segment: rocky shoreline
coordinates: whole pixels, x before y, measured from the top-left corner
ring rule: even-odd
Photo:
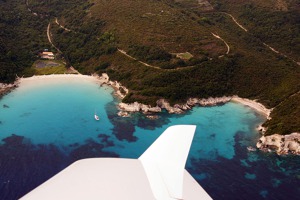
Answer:
[[[119,103],[118,106],[119,110],[118,115],[124,117],[129,117],[130,113],[139,112],[143,112],[148,119],[155,120],[159,118],[159,116],[154,114],[156,113],[162,112],[163,109],[170,113],[180,114],[192,109],[195,106],[212,106],[221,105],[226,103],[230,101],[238,102],[251,107],[257,110],[265,115],[269,120],[272,109],[268,109],[258,102],[245,99],[235,96],[231,97],[223,96],[225,97],[209,98],[205,99],[193,98],[189,98],[186,103],[182,104],[176,104],[172,107],[167,100],[163,99],[157,99],[156,106],[152,106],[143,104],[136,102],[129,104],[123,103]],[[264,134],[267,129],[261,125],[257,129],[263,135],[259,140],[256,146],[259,149],[263,151],[275,151],[278,155],[293,154],[300,155],[300,133],[293,133],[289,135],[282,135],[276,134],[269,136],[264,136]],[[101,75],[103,76],[93,75],[97,81],[101,85],[106,84],[112,87],[115,91],[115,95],[122,99],[128,94],[129,90],[118,82],[109,80],[109,76],[105,73]],[[18,78],[14,83],[10,84],[6,84],[0,83],[0,97],[8,93],[14,89],[19,85],[22,80]]]
[[[263,151],[274,151],[279,155],[284,155],[291,154],[300,155],[300,133],[295,132],[288,135],[282,135],[276,134],[268,136],[262,136],[259,140],[256,145],[257,148]]]
[[[167,113],[173,114],[173,113],[177,114],[181,114],[187,111],[187,110],[191,110],[193,107],[197,105],[202,106],[214,106],[224,104],[230,101],[232,97],[227,97],[223,96],[225,97],[213,98],[204,99],[192,98],[188,99],[188,101],[184,104],[176,104],[172,107],[169,102],[164,99],[160,99],[156,101],[156,106],[152,107],[153,106],[143,104],[136,102],[128,104],[124,103],[119,103],[118,108],[123,111],[126,112],[131,112],[156,113],[160,112],[164,109],[169,112]]]
[[[151,106],[136,102],[128,104],[122,102],[117,105],[120,111],[118,114],[125,117],[129,116],[129,113],[136,112],[142,112],[146,114],[153,113],[158,113],[165,109],[168,113],[173,114],[173,113],[177,114],[181,114],[187,111],[192,109],[195,105],[204,106],[214,106],[224,104],[231,101],[232,97],[228,97],[224,96],[225,97],[211,98],[203,99],[193,98],[189,98],[185,104],[176,104],[172,107],[167,100],[163,99],[158,99],[155,106]],[[105,73],[103,73],[102,76],[94,75],[99,81],[101,85],[105,84],[109,85],[113,87],[115,91],[115,95],[122,99],[127,95],[128,89],[120,84],[119,82],[115,81],[110,81],[109,76]],[[152,117],[155,118],[157,117]]]
[[[127,95],[128,91],[128,89],[120,84],[119,82],[115,81],[113,81],[109,80],[109,76],[105,73],[103,73],[102,76],[98,76],[97,74],[93,74],[91,75],[98,79],[98,82],[99,80],[101,86],[105,84],[110,86],[113,87],[114,91],[115,91],[115,95],[119,97],[121,99],[122,99]]]
[[[221,105],[226,103],[230,101],[237,102],[250,107],[265,115],[267,119],[270,119],[270,114],[273,109],[268,109],[258,102],[247,99],[241,98],[237,96],[222,96],[224,97],[210,98],[205,99],[193,98],[189,98],[186,103],[182,104],[176,104],[172,107],[167,100],[163,99],[158,99],[155,106],[151,106],[136,102],[128,104],[122,102],[117,105],[119,110],[118,115],[124,117],[129,117],[130,113],[139,112],[143,112],[148,118],[154,120],[159,118],[155,113],[160,113],[164,108],[168,113],[181,114],[191,109],[195,106],[212,106]],[[293,133],[289,135],[281,135],[277,134],[268,136],[262,136],[256,146],[259,149],[263,151],[275,151],[278,155],[293,154],[300,155],[300,133]],[[116,81],[110,81],[107,74],[102,74],[102,76],[95,75],[101,84],[106,84],[111,86],[115,89],[115,93],[121,100],[125,97],[129,90]],[[263,135],[268,128],[259,125],[257,129]]]
[[[14,89],[17,88],[20,82],[19,83],[19,79],[18,78],[15,82],[10,84],[0,83],[0,98],[10,92]]]

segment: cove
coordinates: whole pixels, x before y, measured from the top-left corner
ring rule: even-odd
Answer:
[[[172,115],[165,112],[160,113],[157,120],[150,120],[140,113],[136,113],[127,118],[117,116],[117,104],[119,100],[114,97],[112,88],[105,86],[100,86],[96,79],[86,76],[80,76],[56,75],[58,76],[36,77],[22,80],[20,87],[2,98],[0,102],[0,199],[15,199],[19,198],[76,160],[85,158],[98,157],[113,157],[138,158],[160,134],[169,126],[179,124],[192,124],[197,125],[195,137],[193,141],[186,168],[207,192],[215,199],[285,199],[299,196],[300,187],[299,156],[288,156],[280,157],[272,153],[257,152],[247,152],[247,146],[254,146],[259,136],[256,130],[256,126],[265,120],[263,116],[246,106],[231,102],[221,106],[209,107],[196,107],[182,115]],[[101,117],[99,121],[94,120],[94,111]]]

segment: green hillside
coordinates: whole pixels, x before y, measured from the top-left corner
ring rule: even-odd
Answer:
[[[83,1],[77,0],[27,0],[28,4],[14,0],[10,1],[0,0],[1,15],[0,22],[0,45],[1,53],[0,82],[12,81],[16,73],[20,76],[24,74],[30,75],[38,72],[29,69],[34,61],[39,50],[46,48],[56,51],[47,41],[46,30],[49,23],[52,41],[56,47],[60,49],[61,58],[70,66],[74,67],[82,73],[86,74],[107,72],[111,79],[119,81],[131,91],[123,101],[128,102],[138,101],[143,103],[154,104],[158,98],[166,98],[172,103],[184,102],[190,97],[206,98],[227,95],[238,95],[246,98],[257,99],[269,108],[274,108],[270,120],[265,123],[269,128],[266,134],[300,132],[300,105],[299,101],[300,79],[300,44],[300,6],[296,0],[265,1],[227,0],[138,0],[87,0]]]

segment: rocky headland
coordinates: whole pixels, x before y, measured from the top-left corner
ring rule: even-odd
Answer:
[[[221,105],[226,103],[230,101],[237,102],[250,107],[256,110],[264,115],[269,120],[272,109],[268,109],[263,105],[256,101],[238,97],[239,96],[222,96],[224,97],[210,98],[205,99],[193,98],[189,98],[186,103],[182,104],[176,104],[172,106],[170,104],[167,100],[163,99],[157,100],[156,105],[152,106],[136,102],[128,104],[126,103],[119,103],[118,106],[119,110],[118,115],[124,117],[130,116],[130,113],[137,112],[142,112],[150,116],[149,119],[157,119],[158,117],[152,113],[159,113],[164,109],[170,113],[180,114],[185,112],[191,109],[195,106],[212,106]],[[266,151],[270,151],[275,150],[277,154],[288,154],[290,153],[300,155],[300,133],[293,133],[289,135],[281,135],[277,134],[269,136],[264,136],[264,132],[268,129],[259,124],[258,131],[263,135],[260,139],[256,146],[259,149]],[[104,73],[101,77],[96,75],[101,84],[105,84],[110,85],[115,89],[115,93],[119,98],[123,99],[128,93],[128,89],[116,81],[110,81],[108,75]]]
[[[157,100],[156,105],[157,106],[151,107],[153,106],[143,104],[136,102],[128,104],[124,103],[120,103],[118,106],[120,110],[122,110],[126,112],[132,112],[155,113],[160,112],[164,109],[168,111],[168,113],[173,114],[171,113],[179,114],[183,113],[188,110],[192,109],[193,107],[197,105],[202,106],[213,106],[223,104],[230,101],[232,97],[227,97],[223,96],[225,97],[213,98],[204,99],[192,98],[188,99],[188,101],[184,104],[176,104],[173,106],[169,105],[171,104],[167,101],[168,100],[162,99]]]
[[[151,106],[136,102],[128,104],[129,103],[120,103],[119,102],[118,107],[120,111],[118,115],[126,117],[132,112],[154,113],[157,113],[162,112],[163,109],[167,110],[170,113],[180,114],[183,113],[188,110],[197,105],[202,106],[213,106],[223,104],[228,102],[233,98],[231,97],[227,97],[223,96],[225,97],[209,98],[205,99],[193,98],[189,98],[186,103],[182,104],[176,104],[172,106],[170,104],[167,100],[163,99],[161,99],[157,100],[156,105],[157,106]],[[94,76],[98,79],[101,85],[105,84],[109,85],[113,87],[115,91],[115,95],[122,99],[127,95],[128,91],[128,89],[120,84],[119,82],[109,80],[109,76],[105,73],[104,73],[100,76],[96,75],[92,75]]]
[[[292,153],[293,154],[300,155],[300,133],[295,132],[288,135],[282,135],[276,134],[268,136],[263,136],[261,137],[256,145],[256,147],[264,151],[268,151],[272,150],[276,151],[276,153],[280,155],[284,155]]]
[[[110,86],[113,87],[114,91],[115,91],[115,95],[119,97],[121,99],[122,99],[127,95],[128,91],[128,89],[120,84],[119,82],[115,81],[113,81],[109,80],[109,76],[105,73],[104,73],[100,76],[99,76],[96,74],[91,75],[93,76],[98,79],[98,80],[100,83],[100,85],[104,85],[105,84]]]

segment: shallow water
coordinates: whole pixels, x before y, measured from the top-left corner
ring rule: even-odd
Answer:
[[[249,108],[235,103],[228,103],[222,106],[210,107],[197,107],[183,115],[171,115],[164,112],[159,114],[159,120],[151,120],[138,113],[128,118],[122,118],[116,115],[118,100],[113,98],[113,90],[107,86],[101,87],[90,80],[76,78],[63,81],[46,81],[42,79],[26,83],[1,99],[0,104],[0,199],[16,199],[22,196],[76,160],[84,158],[99,157],[115,157],[138,158],[159,135],[169,126],[179,124],[193,124],[197,125],[196,133],[192,145],[186,168],[208,193],[215,199],[294,199],[300,195],[300,158],[296,156],[290,156],[280,157],[272,153],[254,152],[248,152],[246,146],[254,146],[259,136],[254,128],[265,119],[260,115]],[[94,121],[94,111],[100,116],[100,121]],[[8,105],[9,109],[2,106]]]

